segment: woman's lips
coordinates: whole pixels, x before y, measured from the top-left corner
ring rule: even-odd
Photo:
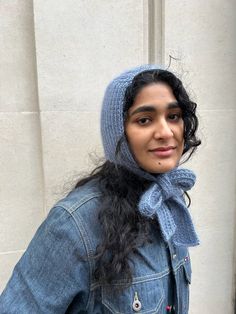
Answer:
[[[177,147],[173,147],[173,146],[171,147],[163,147],[152,150],[151,151],[155,156],[160,157],[170,157],[173,153],[176,148]]]

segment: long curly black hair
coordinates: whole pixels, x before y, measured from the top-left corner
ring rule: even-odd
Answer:
[[[101,190],[103,195],[99,210],[99,219],[103,232],[103,242],[98,245],[95,255],[96,263],[96,268],[94,272],[94,279],[98,281],[100,285],[107,284],[111,284],[113,280],[121,277],[126,279],[128,286],[132,281],[132,266],[129,259],[136,251],[137,247],[143,245],[149,241],[149,233],[150,227],[153,222],[149,219],[145,218],[136,210],[140,197],[150,184],[146,179],[140,177],[123,167],[106,160],[102,165],[93,170],[91,174],[77,182],[76,188],[91,180],[96,178],[100,184]],[[161,82],[166,84],[171,87],[172,91],[182,110],[182,115],[184,123],[184,147],[183,156],[185,161],[192,155],[201,142],[196,136],[196,132],[198,127],[198,120],[196,114],[196,110],[197,104],[190,100],[189,96],[180,80],[172,73],[166,70],[156,69],[143,71],[134,77],[131,83],[126,90],[124,102],[124,120],[127,112],[134,102],[135,98],[142,88],[150,84]],[[119,144],[118,142],[116,154],[119,154]]]

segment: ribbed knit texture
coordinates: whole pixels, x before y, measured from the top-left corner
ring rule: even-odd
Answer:
[[[124,97],[126,89],[131,83],[133,79],[137,74],[146,70],[155,69],[161,69],[164,67],[157,65],[144,65],[131,69],[117,77],[113,80],[111,82],[107,87],[103,101],[100,124],[101,126],[101,132],[105,156],[107,160],[109,160],[114,163],[122,165],[139,175],[143,177],[151,179],[150,175],[139,168],[130,152],[128,144],[124,137],[124,119],[123,115],[124,103]],[[121,137],[125,139],[122,142],[120,154],[118,160],[115,155],[116,147],[118,142]]]
[[[131,83],[134,77],[138,74],[146,70],[157,69],[163,69],[163,67],[158,65],[143,65],[129,70],[123,73],[110,82],[106,90],[103,101],[101,115],[101,132],[104,151],[106,159],[116,164],[122,165],[137,175],[154,182],[148,190],[142,196],[138,207],[141,213],[148,217],[152,216],[158,219],[164,240],[168,242],[172,236],[174,242],[178,245],[194,246],[200,243],[193,225],[192,220],[184,201],[183,196],[183,191],[189,190],[193,185],[195,181],[195,175],[190,170],[182,169],[175,169],[167,173],[154,175],[140,168],[133,157],[124,134],[124,98],[126,89]],[[117,143],[122,137],[123,139],[117,159],[116,152]]]

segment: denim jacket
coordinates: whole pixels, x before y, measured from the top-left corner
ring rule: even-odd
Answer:
[[[98,208],[101,201],[101,193],[95,179],[74,190],[65,198],[60,201],[52,208],[44,222],[40,226],[25,252],[15,267],[12,276],[0,298],[0,314],[37,314],[66,313],[70,314],[89,313],[114,313],[118,314],[143,313],[147,314],[162,313],[173,313],[184,314],[188,313],[189,301],[189,286],[191,279],[191,267],[188,248],[174,246],[171,242],[165,243],[160,235],[158,227],[154,225],[151,230],[151,236],[152,242],[137,248],[137,253],[133,254],[130,259],[133,265],[133,280],[131,286],[119,293],[107,286],[99,287],[98,283],[93,280],[93,273],[95,265],[94,259],[91,258],[102,238],[101,228],[98,219]],[[125,279],[121,278],[112,284],[121,286]],[[175,305],[175,312],[168,312],[167,306]]]

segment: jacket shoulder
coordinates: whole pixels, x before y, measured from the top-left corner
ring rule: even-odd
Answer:
[[[72,218],[77,227],[88,250],[89,254],[95,251],[97,246],[101,242],[102,232],[101,225],[99,221],[99,212],[102,200],[102,194],[98,180],[94,179],[79,187],[70,192],[67,196],[56,204],[56,206],[64,209]]]
[[[55,206],[63,208],[69,213],[73,215],[74,212],[82,212],[85,207],[86,211],[89,208],[94,206],[101,197],[102,193],[99,186],[98,180],[94,179],[79,187],[73,190],[64,198],[59,201]]]

